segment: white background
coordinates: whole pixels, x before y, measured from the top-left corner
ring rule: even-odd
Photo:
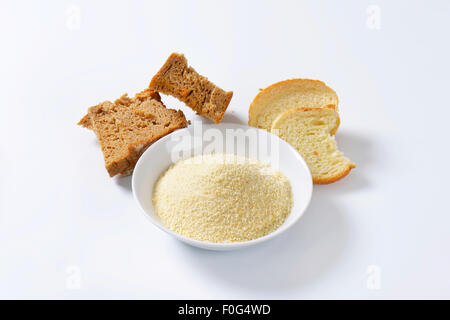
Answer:
[[[284,298],[288,299],[321,298],[450,298],[449,131],[449,57],[450,3],[446,1],[157,1],[2,1],[0,5],[0,82],[1,94],[0,139],[0,209],[0,298],[206,298],[219,299]],[[93,133],[75,125],[89,107],[104,100],[117,98],[126,91],[131,95],[144,88],[172,51],[183,52],[192,66],[224,89],[235,92],[225,120],[246,124],[249,105],[259,89],[281,80],[298,77],[323,80],[339,94],[342,123],[337,135],[338,146],[358,165],[348,177],[332,185],[315,187],[311,206],[303,218],[287,233],[263,245],[235,252],[209,252],[187,246],[158,230],[142,215],[132,197],[129,178],[109,178],[104,168],[102,155]],[[162,97],[169,107],[182,109],[190,120],[198,118],[174,98]]]

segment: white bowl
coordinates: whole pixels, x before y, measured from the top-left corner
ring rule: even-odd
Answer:
[[[254,245],[269,240],[284,232],[299,220],[308,206],[312,195],[312,178],[309,170],[305,162],[298,152],[287,143],[278,137],[263,130],[241,125],[226,123],[215,125],[205,125],[200,122],[197,122],[187,128],[179,130],[162,138],[150,146],[143,154],[137,163],[133,173],[132,182],[133,195],[145,215],[151,222],[162,230],[182,241],[196,247],[213,250],[230,250]],[[178,161],[202,153],[209,154],[214,147],[216,153],[231,153],[257,159],[276,168],[290,180],[293,194],[293,207],[285,222],[275,231],[263,237],[249,241],[229,243],[216,243],[196,240],[181,235],[170,230],[161,222],[154,209],[152,201],[153,187],[158,178],[169,166]],[[224,149],[218,150],[222,145]],[[234,140],[234,147],[231,145]]]

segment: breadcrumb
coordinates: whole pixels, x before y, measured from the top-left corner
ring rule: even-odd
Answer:
[[[252,240],[269,234],[281,226],[292,209],[293,202],[290,182],[284,175],[270,166],[257,160],[226,154],[212,154],[197,156],[183,160],[171,166],[156,182],[152,199],[157,214],[165,225],[170,229],[184,236],[199,240],[220,243],[226,243]]]

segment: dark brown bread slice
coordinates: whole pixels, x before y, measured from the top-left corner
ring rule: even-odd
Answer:
[[[231,100],[233,92],[227,92],[216,86],[205,77],[198,74],[193,68],[188,66],[187,60],[182,54],[172,53],[161,69],[153,78],[149,87],[152,90],[173,96],[182,101],[199,114],[204,116],[218,123],[220,123]]]
[[[118,174],[131,174],[138,159],[150,144],[162,137],[175,130],[181,128],[186,127],[187,123],[183,112],[171,109],[167,109],[161,101],[159,94],[148,89],[130,99],[126,94],[113,103],[108,101],[102,103],[89,109],[88,116],[82,119],[79,124],[92,129],[96,134],[99,140],[104,156],[105,166],[110,176],[112,177]]]

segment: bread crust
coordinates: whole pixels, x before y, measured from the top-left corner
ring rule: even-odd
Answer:
[[[216,124],[219,124],[222,120],[230,103],[233,96],[233,92],[231,90],[228,94],[227,99],[225,103],[226,106],[222,113],[219,115],[217,119],[213,120]]]
[[[122,158],[118,160],[113,162],[108,166],[106,168],[110,177],[113,177],[118,174],[125,176],[132,174],[135,165],[140,157],[151,144],[163,137],[169,134],[178,129],[187,127],[187,122],[184,117],[184,121],[182,121],[172,128],[170,128],[165,132],[154,136],[148,139],[143,139],[139,141],[128,146],[128,154]],[[184,114],[179,109],[180,114],[184,116]]]
[[[87,114],[76,124],[88,129],[92,129],[92,125],[91,120],[89,114]]]
[[[352,169],[356,167],[353,163],[348,166],[347,170],[343,171],[337,175],[326,178],[313,178],[313,183],[316,184],[330,184],[339,180],[343,178],[349,174]]]
[[[260,99],[265,95],[274,89],[276,89],[292,83],[299,82],[307,82],[322,85],[333,91],[337,102],[335,106],[335,110],[338,111],[338,107],[339,101],[338,97],[335,91],[331,88],[326,85],[323,81],[301,78],[290,79],[281,81],[273,84],[269,86],[264,89],[260,89],[260,91],[253,100],[250,105],[248,114],[249,116],[248,125],[252,126],[256,125],[251,120],[252,118],[256,119],[256,117],[252,117],[252,114],[255,113],[255,109],[258,104]]]
[[[112,177],[118,174],[125,176],[131,175],[136,164],[139,158],[143,153],[149,147],[156,141],[168,134],[169,134],[178,129],[186,127],[186,125],[180,125],[180,127],[174,128],[169,129],[166,133],[154,136],[154,138],[147,140],[142,140],[134,144],[129,147],[128,155],[119,161],[119,163],[106,167],[110,177]],[[135,151],[139,146],[139,151]]]

